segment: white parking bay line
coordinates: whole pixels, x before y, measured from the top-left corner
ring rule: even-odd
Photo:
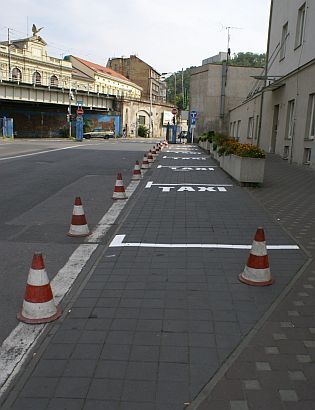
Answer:
[[[253,245],[233,244],[191,244],[185,243],[179,244],[153,243],[133,242],[135,243],[127,242],[123,242],[126,235],[116,235],[109,246],[110,247],[140,247],[163,248],[194,248],[217,249],[238,249],[242,250],[247,249],[251,249]],[[267,245],[267,249],[272,250],[296,250],[300,248],[296,245]]]
[[[21,368],[28,355],[30,349],[44,330],[47,325],[32,325],[20,323],[3,342],[0,348],[0,396],[4,393],[13,379]],[[74,282],[92,255],[99,245],[98,243],[85,243],[78,246],[72,254],[66,264],[60,269],[51,282],[52,289],[56,303],[60,303],[63,298],[70,290]],[[103,217],[87,240],[87,242],[97,242],[102,238],[115,221],[128,200],[116,201]],[[132,195],[140,181],[131,181],[126,190],[128,198]]]
[[[139,181],[131,181],[129,185],[126,190],[127,199],[114,202],[114,203],[108,211],[99,222],[91,235],[87,238],[86,242],[92,243],[100,240],[104,236],[114,223],[122,210],[133,193],[139,184]]]

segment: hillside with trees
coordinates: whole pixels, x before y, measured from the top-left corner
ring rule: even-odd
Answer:
[[[176,106],[180,109],[187,109],[189,105],[189,97],[190,77],[191,69],[195,67],[192,66],[183,70],[178,71],[167,78],[166,78],[165,82],[167,83],[167,101],[175,105],[176,100]],[[229,60],[230,65],[248,66],[255,67],[264,67],[266,60],[266,53],[239,52],[234,54]],[[175,94],[175,83],[176,85],[176,97]],[[221,62],[215,64],[222,64]]]

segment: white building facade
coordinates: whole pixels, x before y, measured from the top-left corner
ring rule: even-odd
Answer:
[[[292,163],[303,164],[315,168],[315,147],[314,143],[315,131],[315,41],[315,1],[311,0],[271,0],[266,70],[261,77],[257,76],[257,83],[256,92],[251,95],[242,104],[230,111],[230,135],[238,138],[241,142],[252,143],[261,147],[267,152],[275,153],[288,160]]]

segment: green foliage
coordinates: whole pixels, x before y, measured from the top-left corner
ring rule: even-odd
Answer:
[[[143,125],[139,125],[138,130],[138,136],[140,137],[147,138],[149,135],[149,129]]]
[[[180,70],[173,74],[165,80],[167,87],[167,101],[171,103],[175,104],[175,75],[176,77],[176,106],[180,109],[187,109],[189,104],[188,98],[189,94],[190,84],[190,77],[191,67],[183,70],[183,72]],[[184,94],[183,96],[182,83],[182,78],[183,76],[183,82]]]
[[[266,54],[264,53],[261,54],[249,52],[240,52],[235,54],[234,54],[232,58],[229,60],[229,64],[232,65],[250,66],[255,67],[262,67],[265,65],[266,61]]]

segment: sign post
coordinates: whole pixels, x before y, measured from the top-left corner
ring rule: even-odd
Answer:
[[[196,122],[197,112],[194,110],[193,109],[190,113],[190,121],[191,137],[191,143],[195,142],[194,141],[194,130],[196,126]]]

